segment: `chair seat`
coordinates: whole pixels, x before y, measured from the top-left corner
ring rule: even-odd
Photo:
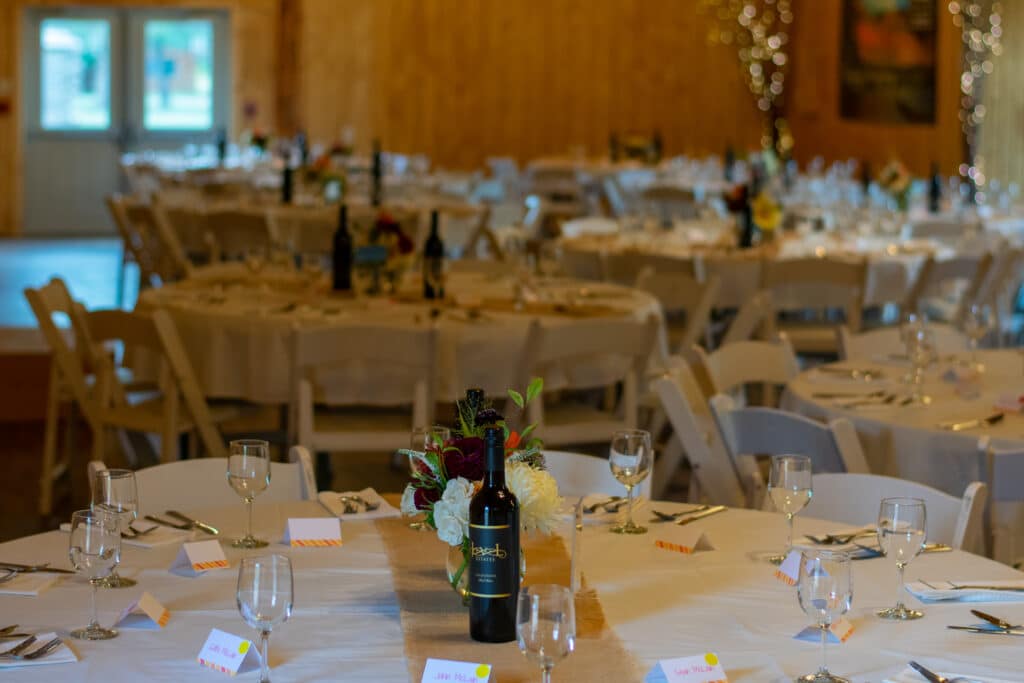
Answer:
[[[107,408],[103,413],[103,421],[109,425],[134,431],[160,433],[164,424],[165,401],[162,395],[144,395],[142,400],[133,401],[126,405]],[[208,404],[212,422],[218,424],[245,416],[253,411],[256,407],[234,402],[217,402]],[[177,423],[177,433],[188,433],[196,427],[184,403],[179,406],[179,417]]]
[[[406,447],[413,427],[412,410],[407,407],[388,408],[360,406],[340,408],[316,407],[313,418],[313,429],[309,444],[302,444],[313,450],[331,450],[360,449],[389,451]]]
[[[837,325],[826,323],[817,324],[809,323],[805,324],[795,323],[780,323],[778,329],[786,334],[790,341],[794,350],[798,353],[825,354],[838,354]]]

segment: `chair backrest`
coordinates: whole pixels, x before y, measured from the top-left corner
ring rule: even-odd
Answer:
[[[610,471],[608,459],[570,452],[545,450],[543,453],[547,469],[558,483],[560,495],[567,498],[577,498],[594,493],[608,495],[623,495],[624,486],[614,478]],[[638,487],[636,495],[650,498],[652,477],[648,476]]]
[[[140,283],[144,286],[155,286],[161,283],[162,249],[155,224],[144,205],[130,201],[121,195],[115,194],[107,197],[105,201],[122,241],[124,250],[138,266],[140,270]]]
[[[563,246],[561,260],[563,270],[569,275],[576,278],[588,280],[601,281],[605,279],[604,256],[602,252],[596,249],[577,248],[570,246]]]
[[[727,346],[736,342],[752,340],[756,338],[769,339],[776,337],[776,329],[774,317],[774,305],[772,293],[768,291],[762,290],[742,303],[730,324],[721,342],[721,346]]]
[[[853,330],[860,330],[867,269],[866,261],[829,258],[780,259],[767,259],[763,265],[761,287],[772,292],[776,310],[840,309],[844,310],[846,325]]]
[[[287,245],[294,254],[310,253],[327,254],[333,250],[333,238],[338,222],[338,207],[311,208],[288,206],[268,208],[268,219],[273,233],[282,245]]]
[[[988,252],[978,255],[966,255],[942,260],[928,259],[921,268],[918,276],[908,293],[903,307],[905,311],[917,311],[921,309],[923,300],[931,296],[947,294],[951,291],[956,292],[956,306],[949,321],[955,324],[960,322],[970,304],[974,302],[992,264],[992,256]]]
[[[636,278],[635,288],[648,292],[658,300],[665,314],[684,313],[686,318],[686,329],[678,344],[679,349],[688,348],[702,341],[710,323],[712,308],[720,287],[720,280],[716,275],[704,282],[682,273],[660,273],[649,267],[644,267]],[[606,263],[611,271],[611,261]]]
[[[182,248],[189,257],[205,261],[209,261],[216,246],[213,237],[206,231],[205,220],[205,214],[199,199],[186,203],[177,202],[172,199],[168,199],[164,193],[156,195],[155,202],[160,208],[163,216]]]
[[[268,250],[275,241],[270,223],[265,210],[253,210],[241,208],[218,207],[210,209],[204,213],[204,229],[215,241],[221,258],[236,259],[244,256],[248,249]]]
[[[946,241],[953,241],[958,240],[968,234],[978,232],[983,226],[977,222],[970,222],[966,223],[959,220],[947,220],[931,218],[912,222],[906,225],[900,234],[906,239],[934,239]]]
[[[844,359],[869,359],[881,355],[892,356],[905,355],[906,349],[899,327],[885,327],[858,334],[852,334],[846,326],[840,326],[837,331],[839,347],[839,358]],[[963,351],[967,348],[967,338],[961,331],[951,325],[940,323],[928,323],[928,329],[934,333],[937,354],[946,355]]]
[[[698,217],[698,208],[694,192],[690,189],[671,185],[653,185],[643,190],[641,197],[644,203],[652,208],[663,223],[670,224],[674,219],[685,220],[690,220]]]
[[[812,478],[813,497],[801,516],[823,519],[851,525],[868,525],[877,523],[880,503],[883,498],[898,497],[920,498],[925,502],[927,522],[926,531],[928,541],[948,544],[954,548],[975,551],[984,539],[983,524],[987,487],[984,483],[974,482],[968,485],[961,499],[923,484],[886,476],[863,473],[814,473]]]
[[[760,383],[780,385],[786,384],[799,373],[799,366],[791,344],[784,334],[779,334],[777,341],[747,340],[726,344],[709,353],[697,346],[694,350],[707,372],[716,393],[727,393],[751,383]]]

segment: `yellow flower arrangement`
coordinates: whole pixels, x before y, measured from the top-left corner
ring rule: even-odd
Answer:
[[[782,219],[782,211],[778,202],[766,191],[762,190],[755,198],[752,203],[753,215],[753,220],[756,226],[763,231],[768,232],[774,231],[778,226]]]

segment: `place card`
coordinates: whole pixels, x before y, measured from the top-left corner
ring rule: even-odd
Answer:
[[[659,661],[645,677],[644,683],[728,683],[728,679],[717,655],[713,653],[708,653],[701,655]]]
[[[828,630],[827,640],[831,643],[845,643],[855,630],[853,626],[845,617],[831,623],[831,625]],[[821,638],[821,629],[817,626],[809,626],[794,636],[795,639],[818,643]]]
[[[122,611],[115,624],[125,628],[161,629],[169,622],[170,612],[148,592],[144,592],[139,598]]]
[[[214,628],[211,632],[199,654],[197,660],[201,665],[232,676],[257,669],[261,666],[261,659],[258,649],[251,641]]]
[[[207,541],[187,542],[183,544],[170,568],[170,572],[184,576],[198,576],[209,570],[229,568],[229,564],[218,541],[214,540]]]
[[[791,550],[775,572],[775,577],[784,583],[790,586],[794,586],[798,583],[802,556],[800,550]]]
[[[290,518],[287,523],[283,542],[293,547],[322,547],[341,546],[342,542],[340,521],[336,518]]]
[[[681,534],[677,534],[674,542],[657,539],[655,541],[655,546],[662,549],[685,554],[691,554],[698,551],[713,550],[714,548],[704,532],[698,529],[692,528]]]
[[[429,658],[426,663],[420,683],[432,683],[438,681],[447,681],[453,683],[488,683],[491,679],[491,666],[487,664],[464,662]]]

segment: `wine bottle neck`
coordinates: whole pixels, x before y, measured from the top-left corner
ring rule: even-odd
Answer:
[[[504,488],[506,483],[504,463],[498,468],[486,470],[484,476],[484,485],[490,488]]]

